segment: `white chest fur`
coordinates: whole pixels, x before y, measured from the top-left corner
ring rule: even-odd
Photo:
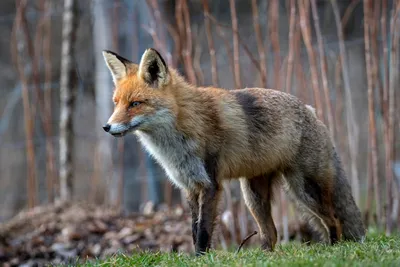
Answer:
[[[204,163],[202,159],[196,155],[197,144],[192,140],[188,140],[179,135],[164,135],[161,131],[150,135],[137,130],[136,134],[142,144],[164,169],[167,175],[174,184],[180,188],[189,189],[193,188],[197,185],[203,186],[211,183],[206,171],[204,167]]]

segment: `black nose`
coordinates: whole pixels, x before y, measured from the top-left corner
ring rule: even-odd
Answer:
[[[105,124],[103,127],[103,128],[106,132],[110,132],[109,131],[111,127],[111,125],[109,124]]]

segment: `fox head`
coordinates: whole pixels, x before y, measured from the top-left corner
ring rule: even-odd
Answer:
[[[110,70],[115,88],[113,95],[114,109],[113,113],[103,128],[107,132],[117,137],[123,136],[128,133],[137,130],[149,131],[158,128],[173,120],[174,101],[173,97],[169,97],[171,82],[171,76],[167,65],[162,57],[155,49],[149,48],[144,53],[139,64],[135,64],[129,60],[120,56],[113,52],[106,50],[102,52],[107,66]]]

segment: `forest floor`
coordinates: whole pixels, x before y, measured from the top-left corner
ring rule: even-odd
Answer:
[[[228,228],[221,222],[215,235],[221,244],[214,250],[201,257],[194,257],[191,233],[191,215],[180,207],[153,209],[146,204],[141,212],[124,215],[115,210],[83,203],[58,204],[38,207],[31,210],[23,211],[8,222],[0,224],[0,266],[80,266],[239,266],[373,266],[400,266],[400,235],[386,236],[370,229],[364,244],[344,242],[331,247],[316,243],[308,245],[299,241],[314,240],[311,233],[304,227],[289,227],[289,235],[291,242],[277,246],[273,253],[265,253],[258,249],[259,243],[258,235],[251,238],[237,255],[235,251],[242,239],[238,228],[229,233]],[[251,231],[255,226],[249,225]]]

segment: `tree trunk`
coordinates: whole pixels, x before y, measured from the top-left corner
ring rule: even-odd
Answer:
[[[26,58],[26,52],[23,48],[27,46],[29,39],[27,35],[27,22],[25,16],[27,2],[22,1],[17,3],[17,10],[16,19],[13,32],[15,53],[13,53],[18,70],[19,77],[22,85],[22,94],[23,108],[25,132],[26,148],[27,174],[27,182],[26,186],[28,202],[28,207],[33,208],[37,203],[37,183],[36,160],[35,149],[33,141],[34,137],[34,114],[30,98],[28,86],[29,86],[29,79],[26,74],[25,66],[27,65]]]
[[[358,175],[357,162],[358,147],[359,137],[358,138],[359,130],[356,121],[353,108],[353,102],[352,91],[350,87],[350,81],[349,72],[346,53],[345,48],[345,44],[342,23],[340,17],[339,6],[338,8],[337,0],[331,0],[331,3],[333,10],[339,41],[339,48],[341,68],[343,77],[345,98],[346,104],[346,122],[348,134],[347,134],[350,158],[350,163],[351,169],[350,178],[353,195],[357,205],[360,205],[360,183]]]
[[[113,172],[112,159],[112,153],[113,149],[112,144],[112,137],[104,132],[101,126],[105,124],[112,113],[112,99],[113,87],[110,73],[105,64],[102,54],[102,50],[108,49],[112,49],[112,39],[111,28],[112,24],[111,19],[111,10],[106,10],[107,5],[109,5],[108,1],[93,1],[94,17],[93,41],[94,45],[95,73],[95,92],[96,114],[96,129],[98,146],[97,144],[97,173],[99,178],[92,185],[95,191],[94,200],[97,203],[101,204],[109,201],[109,196],[106,189],[111,181]]]
[[[61,200],[66,201],[70,200],[72,198],[73,188],[73,150],[74,145],[73,116],[75,107],[76,85],[76,78],[74,68],[75,63],[74,50],[74,45],[76,37],[77,19],[77,0],[65,0],[64,3],[63,26],[62,33],[62,51],[61,70],[60,93],[61,102],[60,105],[60,194]]]

